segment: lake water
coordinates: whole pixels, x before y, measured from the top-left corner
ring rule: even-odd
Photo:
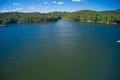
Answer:
[[[72,22],[62,21],[60,20],[56,22],[52,22],[44,24],[10,24],[5,27],[0,27],[0,80],[120,80],[120,43],[117,43],[118,40],[120,40],[120,25],[114,25],[96,24],[82,23],[76,22]]]

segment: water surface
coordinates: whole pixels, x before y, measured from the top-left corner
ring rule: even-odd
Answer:
[[[118,40],[120,40],[120,25],[115,25],[93,24],[83,23],[75,22],[77,23],[63,21],[59,20],[61,21],[47,23],[45,24],[10,24],[6,26],[8,27],[2,28],[4,27],[0,27],[0,76],[0,80],[119,80],[120,72],[120,43],[117,43]]]

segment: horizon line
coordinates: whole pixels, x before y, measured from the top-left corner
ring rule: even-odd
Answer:
[[[12,11],[4,12],[0,12],[1,13],[42,13],[46,14],[46,13],[59,12],[63,12],[70,13],[80,11],[86,11],[84,10],[93,11],[99,12],[106,11],[113,11],[120,10],[120,8],[116,9],[106,10],[98,10],[86,9],[79,10],[73,11],[56,11],[44,12],[24,12],[20,11],[22,12],[18,11]]]

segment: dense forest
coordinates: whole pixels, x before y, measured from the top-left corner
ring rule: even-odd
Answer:
[[[0,13],[0,25],[6,25],[10,23],[43,23],[51,21],[56,21],[60,19],[62,18],[60,17],[64,16],[62,15],[66,13],[62,12],[58,12],[44,13],[40,13],[36,12],[32,13],[25,13],[13,12],[10,12],[6,13]]]
[[[88,10],[80,10],[82,11],[72,12],[74,13],[69,13],[61,18],[64,20],[71,21],[75,22],[74,21],[89,22],[101,23],[110,24],[119,24],[120,22],[120,10],[108,11],[102,11],[100,12]]]
[[[36,12],[32,13],[28,13],[12,12],[0,13],[0,25],[4,25],[4,26],[10,23],[44,23],[52,21],[56,21],[60,19],[68,21],[72,21],[74,22],[78,21],[83,22],[93,22],[98,23],[113,24],[119,24],[120,22],[120,10],[104,11],[98,11],[100,12],[89,10],[79,10],[81,11],[71,12],[72,13],[66,12],[58,12],[44,13],[40,13]]]

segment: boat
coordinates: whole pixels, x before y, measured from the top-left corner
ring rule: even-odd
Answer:
[[[120,43],[120,40],[118,40],[117,43]]]

